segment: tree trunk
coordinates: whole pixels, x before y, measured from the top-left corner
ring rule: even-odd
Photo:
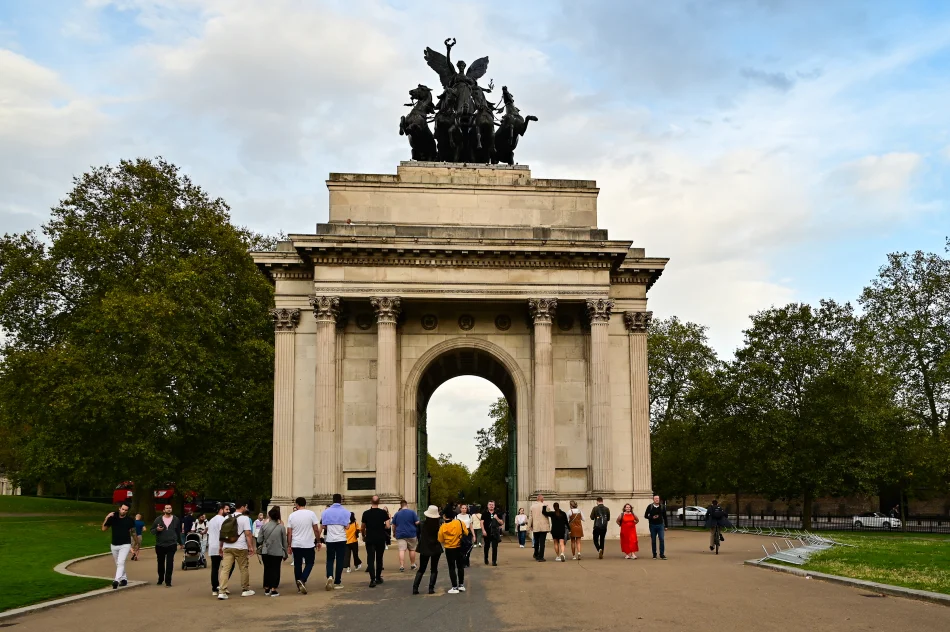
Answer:
[[[813,494],[811,491],[806,491],[804,495],[802,522],[802,528],[807,530],[812,528],[812,516]]]
[[[154,497],[154,485],[134,483],[132,500],[133,512],[137,514],[142,514],[143,519],[149,526],[156,516]]]
[[[741,523],[740,517],[741,513],[740,496],[740,492],[738,489],[735,491],[736,511],[736,521],[735,526],[739,527]]]
[[[45,492],[45,486],[43,481],[38,481],[37,484],[37,490],[36,494],[38,498],[44,496]]]

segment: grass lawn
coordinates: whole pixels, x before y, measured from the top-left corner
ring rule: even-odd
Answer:
[[[102,519],[112,509],[110,505],[27,497],[1,496],[0,501],[0,514],[9,514],[0,518],[0,558],[5,564],[0,576],[0,611],[23,606],[111,585],[109,581],[70,577],[54,572],[53,568],[61,562],[86,555],[109,552],[110,534],[100,530]],[[8,515],[15,514],[49,514],[42,517]],[[147,531],[144,546],[150,545]]]
[[[950,537],[937,535],[889,533],[872,534],[835,533],[828,535],[841,542],[854,545],[854,547],[837,547],[813,556],[803,569],[929,591],[950,594]]]

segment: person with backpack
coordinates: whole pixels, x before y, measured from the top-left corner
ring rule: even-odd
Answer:
[[[717,527],[724,527],[729,526],[728,515],[724,509],[719,503],[718,499],[714,499],[711,504],[707,509],[705,525],[710,531],[710,551],[714,550],[716,545],[717,531]],[[725,540],[720,531],[718,537],[721,542]]]
[[[439,529],[437,539],[444,549],[449,570],[449,575],[452,586],[447,594],[456,594],[467,591],[464,585],[464,565],[461,547],[462,539],[470,533],[464,523],[457,519],[454,512],[448,511],[444,517],[444,521]]]
[[[414,579],[412,594],[419,594],[419,588],[428,566],[430,574],[428,594],[435,594],[434,589],[438,575],[438,564],[443,550],[438,538],[442,522],[438,507],[431,504],[423,514],[426,519],[421,526],[419,541],[419,549],[420,557],[419,568]]]
[[[263,586],[265,596],[279,597],[280,572],[281,562],[288,558],[287,536],[285,528],[281,520],[280,507],[274,506],[268,512],[269,521],[262,523],[256,537],[264,569]]]
[[[583,520],[584,520],[582,511],[578,508],[578,504],[576,500],[570,500],[570,509],[568,513],[568,526],[572,549],[572,560],[581,560],[581,543],[584,535]]]
[[[661,560],[666,560],[665,551],[665,530],[666,512],[664,508],[661,504],[659,495],[653,495],[653,503],[647,506],[644,517],[648,522],[650,533],[653,559],[657,559],[657,540],[659,540],[659,555]]]
[[[593,523],[593,540],[595,548],[598,552],[598,558],[603,560],[605,549],[605,539],[610,519],[610,512],[609,507],[605,506],[601,496],[596,499],[597,504],[591,509],[590,518]]]
[[[155,546],[157,561],[158,578],[157,585],[164,584],[171,588],[175,553],[182,546],[179,542],[179,534],[181,526],[180,519],[173,515],[173,510],[171,504],[165,504],[163,514],[156,518],[150,530],[156,537]]]
[[[294,509],[287,522],[287,537],[288,547],[293,556],[295,580],[298,591],[303,594],[307,594],[307,583],[315,561],[315,550],[320,548],[318,541],[320,530],[319,522],[315,513],[306,508],[306,498],[299,497],[294,500]]]
[[[211,574],[212,596],[217,597],[219,593],[219,577],[222,558],[221,545],[221,526],[224,521],[226,516],[230,513],[230,506],[226,503],[219,503],[217,507],[217,514],[208,521],[207,534],[207,552],[211,562]]]
[[[256,551],[256,543],[253,537],[251,520],[245,515],[247,511],[248,503],[244,501],[238,504],[235,512],[228,516],[222,524],[220,536],[223,550],[223,556],[222,565],[220,571],[218,600],[225,600],[229,598],[228,583],[233,567],[237,566],[241,576],[242,590],[241,597],[253,596],[256,592],[250,589],[249,556],[253,556]]]
[[[489,562],[489,550],[491,550],[492,560],[492,565],[497,567],[497,553],[498,545],[501,539],[501,534],[504,523],[504,514],[496,510],[496,503],[491,499],[487,504],[486,508],[482,513],[482,524],[484,547],[484,562],[486,566]]]

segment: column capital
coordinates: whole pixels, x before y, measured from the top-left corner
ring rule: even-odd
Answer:
[[[401,311],[401,297],[371,297],[370,302],[376,313],[378,323],[396,323]]]
[[[599,298],[597,299],[586,299],[586,306],[587,312],[591,323],[605,323],[609,322],[611,312],[614,306],[614,300]]]
[[[341,311],[341,301],[339,297],[331,296],[322,296],[310,295],[309,300],[313,308],[313,315],[317,322],[329,322],[336,323]]]
[[[534,298],[528,300],[529,312],[534,324],[551,324],[556,310],[557,302],[557,298]]]
[[[646,333],[650,326],[652,319],[653,311],[626,311],[624,314],[624,321],[629,333]]]
[[[275,308],[268,311],[274,322],[275,332],[293,332],[299,322],[300,313],[300,309],[292,308]]]

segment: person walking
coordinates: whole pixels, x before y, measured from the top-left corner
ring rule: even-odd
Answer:
[[[181,545],[184,545],[187,534],[193,530],[194,525],[197,521],[197,517],[194,512],[188,513],[186,511],[181,521],[181,531],[179,535],[179,541]]]
[[[536,502],[530,507],[528,517],[528,528],[532,531],[532,535],[534,550],[534,559],[539,562],[545,562],[545,542],[547,534],[551,531],[551,524],[549,519],[546,514],[547,506],[544,502],[544,495],[538,494]]]
[[[265,514],[262,512],[258,514],[258,515],[252,526],[252,532],[256,539],[259,532],[265,521]]]
[[[181,528],[181,522],[179,518],[173,515],[173,510],[171,504],[165,504],[162,514],[156,518],[150,530],[156,537],[155,549],[157,559],[158,585],[163,583],[170,588],[172,584],[172,575],[174,567],[174,559],[176,551],[181,547],[178,534]]]
[[[554,561],[558,562],[562,562],[566,561],[565,548],[565,539],[568,528],[568,521],[567,514],[561,510],[558,502],[554,502],[552,511],[544,510],[544,515],[550,519],[550,531],[555,550],[556,557]]]
[[[443,522],[439,529],[437,539],[444,549],[448,566],[450,579],[452,586],[447,594],[456,594],[467,591],[464,585],[464,565],[462,560],[461,547],[462,539],[469,531],[462,522],[456,518],[455,514],[450,511],[445,514]]]
[[[131,559],[133,561],[138,561],[138,554],[141,548],[145,523],[142,518],[142,514],[136,514],[134,519],[135,531],[135,538],[133,544]]]
[[[497,552],[504,524],[504,514],[496,510],[496,503],[491,499],[487,504],[486,510],[482,512],[482,526],[484,542],[484,562],[486,566],[489,562],[489,551],[491,549],[492,565],[497,567]]]
[[[400,500],[400,508],[392,518],[392,522],[398,549],[400,572],[405,572],[405,559],[407,550],[410,562],[410,570],[416,570],[416,552],[418,545],[418,532],[419,518],[417,513],[413,510],[408,508],[407,500]]]
[[[423,514],[426,519],[421,525],[418,550],[420,555],[419,568],[414,579],[412,595],[419,594],[419,588],[428,566],[429,572],[429,585],[428,594],[433,594],[438,574],[438,566],[443,550],[439,540],[439,534],[442,521],[438,507],[431,504]]]
[[[593,539],[595,548],[598,552],[599,559],[603,559],[605,550],[605,539],[610,519],[610,512],[609,507],[605,506],[602,497],[597,497],[596,504],[592,509],[590,516],[593,526]]]
[[[230,512],[230,506],[226,503],[218,503],[217,514],[208,521],[207,539],[208,543],[208,554],[211,560],[211,575],[212,595],[217,597],[219,593],[219,577],[222,559],[221,542],[220,536],[221,532],[221,527],[226,517]]]
[[[112,586],[114,590],[121,586],[127,586],[126,561],[131,551],[133,541],[135,537],[135,519],[129,515],[130,506],[127,500],[119,504],[118,511],[110,512],[103,521],[101,528],[103,532],[111,527],[111,552],[116,566],[116,570]]]
[[[620,539],[621,549],[625,556],[625,559],[638,559],[635,553],[639,551],[638,543],[638,539],[636,526],[639,520],[635,513],[634,514],[632,504],[628,503],[624,505],[621,515],[617,519],[617,523],[620,527]]]
[[[333,494],[333,504],[322,513],[321,521],[327,554],[326,563],[327,578],[325,586],[326,590],[343,589],[342,581],[347,539],[346,529],[350,522],[351,512],[342,506],[342,494]]]
[[[472,528],[473,521],[473,517],[469,512],[469,506],[463,503],[458,506],[458,512],[456,516],[469,530],[469,534],[463,537],[461,548],[463,563],[466,568],[470,568],[470,558],[471,552],[475,545],[475,539],[474,532]]]
[[[374,495],[371,500],[371,507],[363,512],[361,520],[361,534],[366,548],[367,562],[367,571],[370,575],[370,588],[374,588],[379,584],[383,583],[382,575],[383,565],[383,555],[386,548],[386,540],[390,527],[390,520],[388,511],[379,507],[380,500],[378,495]]]
[[[288,558],[287,532],[281,520],[280,507],[274,506],[268,512],[269,520],[261,524],[256,537],[257,543],[264,569],[263,574],[263,586],[265,596],[278,597],[279,591],[281,563]]]
[[[303,594],[307,594],[307,583],[315,561],[315,548],[319,549],[318,539],[320,531],[317,515],[312,511],[306,508],[306,499],[300,496],[294,500],[294,510],[288,520],[287,525],[287,537],[288,547],[293,557],[295,581],[298,591]]]
[[[515,524],[520,548],[525,548],[527,531],[527,517],[524,508],[519,508],[518,513],[515,518]]]
[[[473,535],[473,546],[482,547],[483,545],[483,525],[481,508],[479,506],[476,512],[471,515],[470,527]],[[469,509],[466,505],[466,511]]]
[[[581,560],[581,544],[584,534],[583,523],[584,517],[580,509],[578,509],[578,504],[576,500],[570,500],[570,509],[568,513],[568,525],[571,542],[572,552],[572,560]]]
[[[229,598],[228,585],[233,569],[236,565],[241,575],[242,597],[254,596],[255,592],[250,587],[249,557],[254,555],[256,551],[256,543],[252,535],[252,526],[251,521],[246,515],[248,505],[247,501],[240,501],[237,506],[235,512],[222,523],[221,534],[223,553],[222,565],[220,571],[218,600],[225,600]]]
[[[660,502],[660,496],[654,494],[652,504],[648,505],[644,515],[648,522],[650,534],[653,559],[657,559],[657,540],[659,540],[659,554],[661,560],[666,560],[665,551],[665,529],[666,513]]]
[[[359,527],[357,523],[355,513],[350,512],[350,522],[347,527],[346,531],[347,539],[347,548],[345,565],[347,573],[351,572],[354,562],[356,571],[361,568],[361,561],[359,555],[359,545],[358,541]]]

